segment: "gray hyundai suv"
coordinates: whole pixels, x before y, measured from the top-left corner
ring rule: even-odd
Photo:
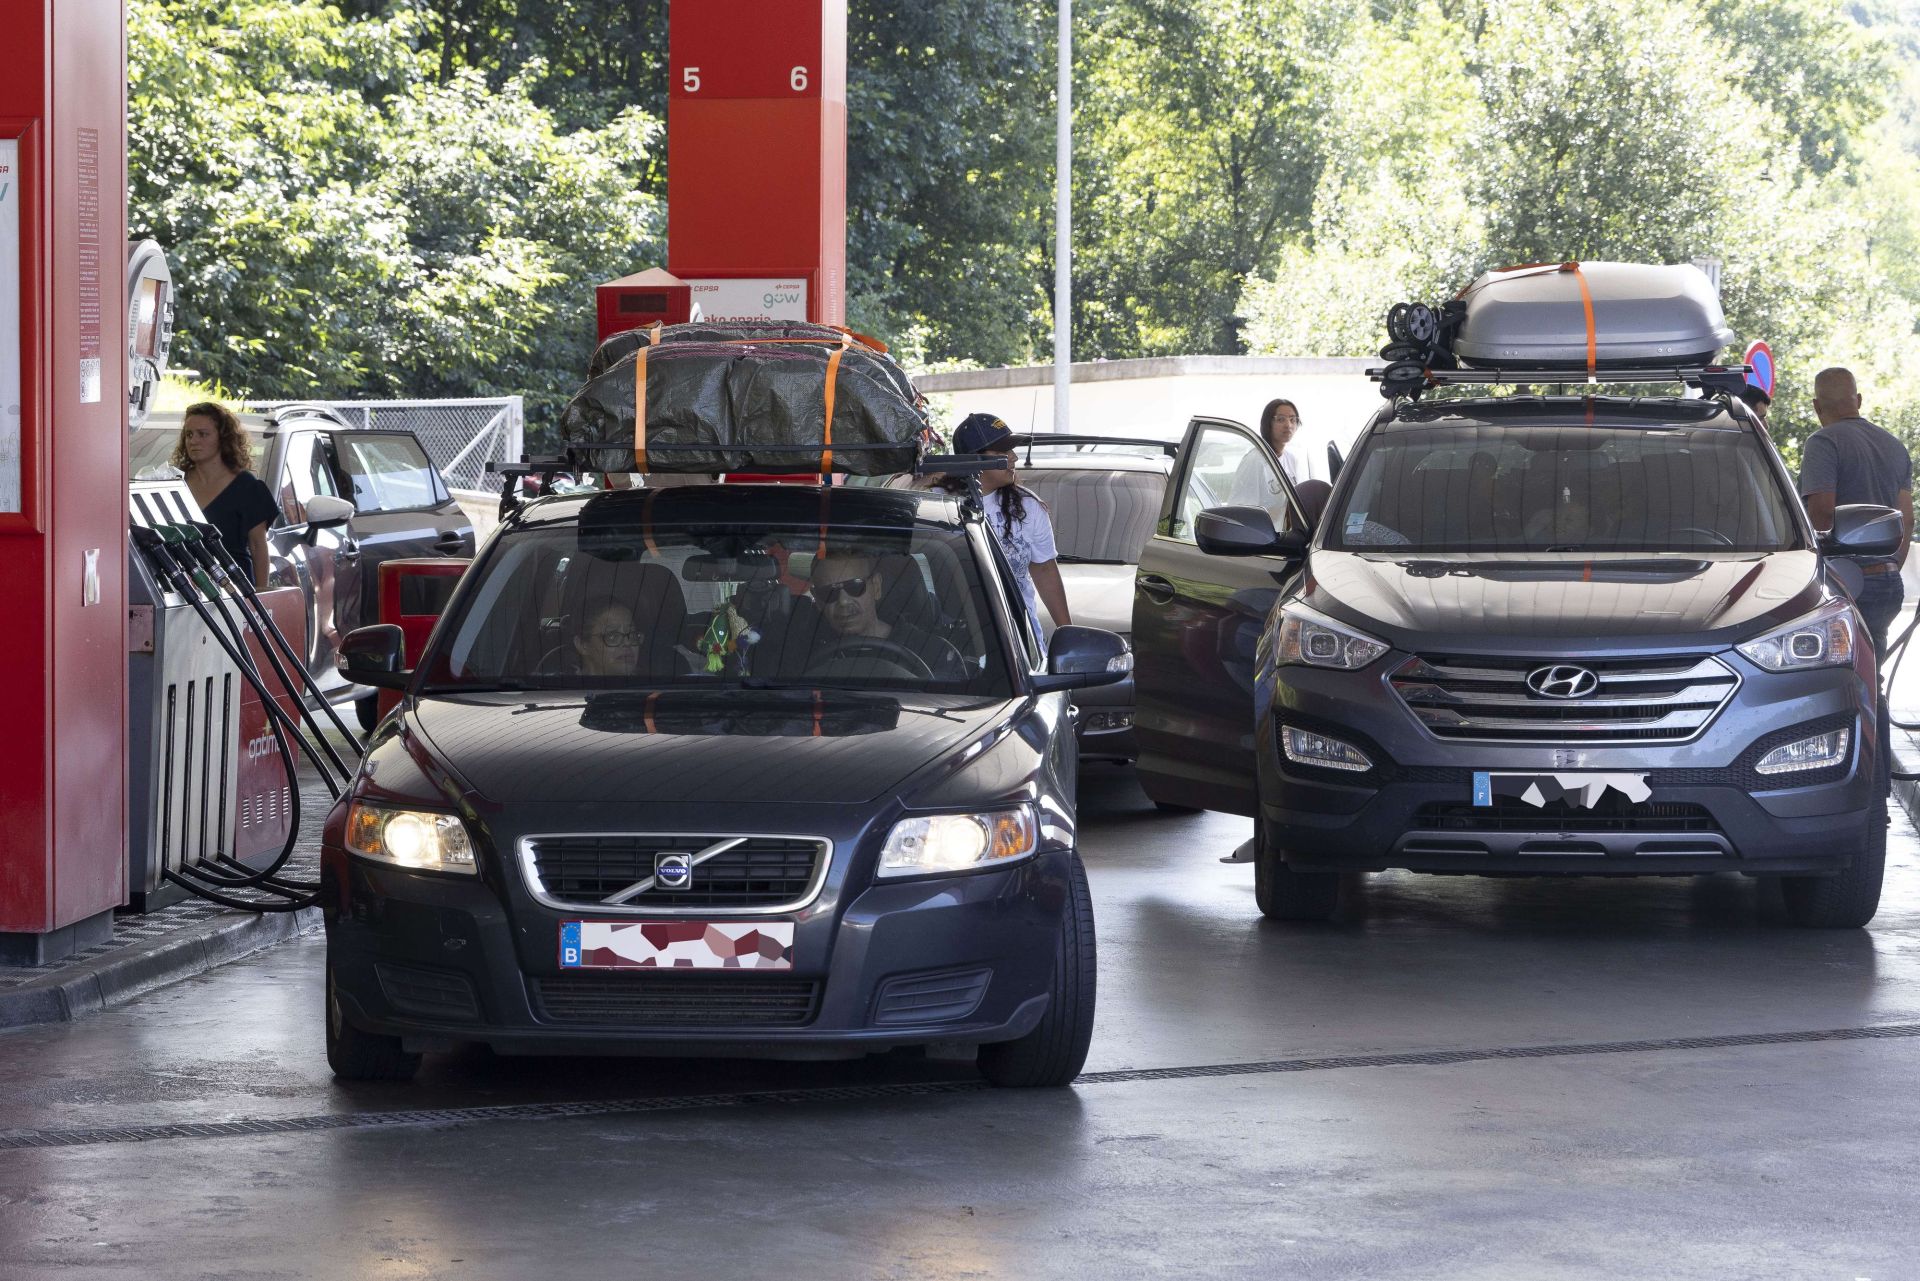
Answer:
[[[1859,927],[1877,910],[1885,855],[1889,727],[1870,641],[1847,591],[1851,556],[1889,555],[1901,545],[1900,515],[1879,507],[1842,507],[1829,534],[1816,535],[1765,432],[1734,396],[1533,396],[1392,402],[1373,417],[1320,512],[1291,492],[1281,531],[1260,507],[1206,507],[1227,476],[1278,466],[1257,435],[1222,419],[1196,419],[1139,568],[1134,610],[1140,779],[1155,799],[1254,815],[1257,904],[1269,918],[1318,919],[1334,914],[1346,873],[1388,869],[1497,875],[1687,875],[1729,871],[1781,879],[1789,919],[1806,926]]]

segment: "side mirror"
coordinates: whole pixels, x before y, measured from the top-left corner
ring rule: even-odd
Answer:
[[[344,637],[339,646],[339,669],[346,678],[354,683],[388,689],[403,690],[410,684],[412,673],[404,668],[404,634],[399,626],[391,624],[376,624],[355,629]]]
[[[1835,508],[1833,529],[1821,538],[1821,551],[1827,554],[1861,557],[1887,557],[1898,553],[1903,532],[1901,516],[1895,509],[1871,504],[1848,504]]]
[[[307,523],[304,539],[311,547],[319,530],[345,525],[357,511],[352,503],[338,497],[327,495],[316,495],[305,503]]]
[[[1046,674],[1032,678],[1036,691],[1045,692],[1112,684],[1127,678],[1133,671],[1133,656],[1126,638],[1108,630],[1068,625],[1055,630],[1049,644]]]
[[[1251,506],[1226,506],[1202,510],[1195,519],[1196,544],[1207,554],[1229,556],[1272,555],[1297,558],[1303,554],[1307,545],[1307,536],[1297,531],[1276,532],[1269,514],[1262,508]]]

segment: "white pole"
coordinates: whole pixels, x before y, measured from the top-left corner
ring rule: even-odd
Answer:
[[[1072,0],[1058,0],[1058,69],[1056,173],[1056,272],[1054,302],[1054,431],[1063,433],[1070,429],[1069,397],[1071,353],[1071,286],[1072,26]]]

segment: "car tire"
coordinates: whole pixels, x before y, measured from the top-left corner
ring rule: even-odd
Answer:
[[[983,1077],[994,1086],[1012,1088],[1063,1087],[1071,1084],[1084,1066],[1092,1036],[1096,995],[1096,947],[1091,897],[1083,864],[1076,854],[1070,857],[1068,907],[1056,951],[1049,1004],[1038,1026],[1017,1040],[983,1045],[976,1062]]]
[[[362,732],[371,733],[379,721],[379,700],[377,694],[371,694],[355,700],[354,705],[357,720]]]
[[[421,1055],[403,1051],[401,1038],[365,1032],[350,1023],[336,995],[334,970],[330,960],[325,969],[326,1054],[330,1068],[337,1079],[353,1081],[408,1081],[414,1077],[421,1065]]]
[[[1867,829],[1848,867],[1835,876],[1786,876],[1780,880],[1788,920],[1795,926],[1807,928],[1846,929],[1863,927],[1876,916],[1884,875],[1888,822],[1885,801],[1878,802]]]
[[[1294,869],[1285,861],[1284,851],[1273,838],[1265,819],[1255,816],[1254,874],[1256,904],[1267,919],[1286,921],[1327,921],[1333,916],[1339,905],[1340,877],[1337,872],[1307,872]]]

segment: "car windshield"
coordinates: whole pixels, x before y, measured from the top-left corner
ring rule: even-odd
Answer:
[[[1367,443],[1354,482],[1328,521],[1326,547],[1351,551],[1500,553],[1507,552],[1770,552],[1798,547],[1802,535],[1761,444],[1743,430],[1722,428],[1499,427],[1412,428],[1380,432]]]
[[[599,520],[590,504],[579,522],[504,532],[473,571],[458,611],[444,622],[425,680],[428,691],[555,688],[838,687],[1011,696],[1010,677],[972,547],[960,531],[929,526],[824,528],[820,525],[641,523],[633,506]]]
[[[1031,468],[1019,471],[1019,484],[1036,494],[1049,510],[1061,561],[1134,564],[1155,526],[1167,480],[1159,471],[1100,469]]]
[[[181,433],[179,426],[150,426],[135,430],[130,436],[128,458],[128,475],[130,480],[143,479],[177,478],[179,472],[172,468],[171,457]],[[257,472],[266,462],[267,443],[263,434],[249,428],[248,433],[252,457],[252,469]]]

